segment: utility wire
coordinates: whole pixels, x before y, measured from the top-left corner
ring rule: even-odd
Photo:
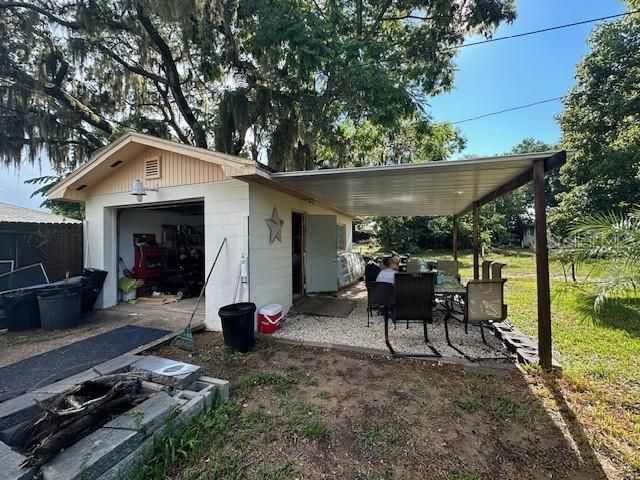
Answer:
[[[463,44],[457,47],[451,47],[451,49],[467,47],[504,40],[522,37],[580,25],[600,21],[627,16],[638,13],[640,13],[640,9],[619,14],[602,17],[552,27],[501,37],[497,37],[481,41],[468,43]],[[543,104],[554,102],[562,99],[564,97],[557,97],[549,99],[543,100],[502,110],[476,116],[450,123],[453,125],[464,123],[480,119],[513,111],[524,109]]]
[[[635,10],[618,14],[591,19],[545,28],[527,32],[500,37],[496,37],[476,42],[465,43],[461,45],[448,48],[449,49],[454,49],[461,48],[494,42],[511,39],[562,29],[599,21],[607,20],[632,15],[640,12],[640,9]]]
[[[484,114],[450,123],[452,125],[463,123],[480,119],[487,117],[518,110],[524,109],[542,104],[554,102],[562,99],[564,97],[557,97],[548,99],[535,102],[502,110]]]
[[[511,35],[502,37],[494,37],[489,39],[452,46],[444,47],[438,51],[449,51],[471,46],[475,46],[505,40],[523,37],[532,35],[571,27],[600,21],[623,17],[635,14],[640,13],[640,9],[635,10],[618,14],[595,18],[546,28]],[[381,62],[393,62],[405,59],[404,55],[393,56],[362,64],[356,64],[346,67],[346,70],[351,70],[363,67],[375,65]]]

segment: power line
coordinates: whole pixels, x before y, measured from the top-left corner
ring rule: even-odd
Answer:
[[[454,125],[480,119],[487,117],[518,110],[524,109],[542,104],[554,102],[562,99],[564,97],[556,97],[554,98],[548,99],[535,102],[502,110],[484,114],[454,122],[450,122],[450,124]]]
[[[443,47],[438,51],[448,51],[471,46],[475,46],[505,40],[523,37],[532,35],[576,26],[590,23],[618,18],[640,13],[640,9],[632,11],[575,22],[521,33],[500,37],[495,37],[488,39],[475,42],[465,43],[455,46]],[[361,64],[357,64],[346,67],[346,71],[363,67],[375,65],[381,62],[385,62],[402,60],[406,57],[400,55]]]
[[[480,41],[467,43],[458,46],[447,48],[450,49],[454,49],[461,48],[494,42],[511,39],[547,32],[581,25],[589,23],[617,18],[627,16],[638,13],[640,13],[640,9],[619,14],[601,17],[555,26],[517,34],[500,37],[496,37]]]

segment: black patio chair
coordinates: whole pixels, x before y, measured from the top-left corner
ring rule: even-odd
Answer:
[[[394,324],[398,321],[406,320],[408,329],[410,321],[419,322],[423,324],[424,341],[434,353],[429,354],[419,353],[396,353],[389,340],[388,331],[388,315],[385,315],[385,341],[391,353],[397,356],[436,357],[441,356],[435,348],[429,344],[427,324],[433,322],[434,284],[434,272],[422,272],[420,273],[399,273],[395,274],[394,303],[390,313]]]
[[[365,267],[365,274],[364,272],[365,282],[367,283],[371,282],[375,282],[379,273],[381,269],[376,263],[372,262],[369,262]]]
[[[394,300],[394,288],[393,284],[386,282],[378,282],[375,281],[366,283],[367,291],[367,327],[370,327],[370,320],[373,315],[373,308],[383,308],[385,311],[385,315],[388,315],[388,311]]]

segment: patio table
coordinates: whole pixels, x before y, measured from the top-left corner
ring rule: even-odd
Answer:
[[[466,289],[456,277],[450,276],[444,276],[443,284],[440,285],[436,284],[434,291],[437,296],[445,296],[466,295]]]
[[[466,289],[457,277],[449,276],[444,276],[444,282],[440,285],[435,285],[434,291],[436,298],[440,298],[446,311],[444,315],[455,318],[454,313],[465,315],[463,309],[456,309],[456,305],[463,305],[466,301]],[[465,334],[468,330],[468,326],[466,316],[462,318],[465,328]],[[450,343],[447,334],[447,340],[450,345]]]

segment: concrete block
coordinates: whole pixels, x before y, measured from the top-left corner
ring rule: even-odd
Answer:
[[[514,328],[511,325],[503,323],[495,323],[492,325],[494,334],[497,338],[502,339],[505,334],[508,334],[514,332]]]
[[[97,478],[128,455],[138,447],[144,439],[144,435],[135,430],[108,428],[101,428],[80,440],[75,444],[63,451],[41,470],[43,480],[92,480]]]
[[[165,392],[158,392],[130,411],[117,417],[104,425],[104,428],[122,429],[126,429],[138,431],[146,436],[160,428],[164,423],[171,413],[179,407],[179,403]]]
[[[24,462],[25,458],[24,456],[14,451],[4,443],[0,442],[0,480],[30,480],[34,478],[35,472],[35,468],[26,467],[22,468],[20,465]]]
[[[0,403],[0,430],[6,429],[28,420],[42,411],[39,405],[34,401],[37,400],[46,404],[50,402],[57,397],[57,393],[31,392]]]
[[[181,404],[179,408],[179,421],[186,423],[192,418],[204,412],[205,410],[205,397],[201,395],[196,395],[191,399],[181,391],[177,396]]]
[[[124,480],[132,477],[135,470],[145,463],[146,460],[150,457],[153,452],[154,441],[159,438],[164,434],[165,428],[161,428],[152,435],[145,439],[137,448],[122,459],[103,474],[96,479],[99,480]]]
[[[537,349],[535,350],[523,348],[519,348],[517,351],[518,362],[524,364],[537,364],[539,360]]]
[[[98,372],[102,375],[106,375],[111,374],[120,373],[128,371],[130,366],[137,361],[143,358],[143,357],[136,355],[123,354],[119,356],[95,366],[94,370]]]
[[[192,393],[203,398],[204,402],[204,408],[208,409],[212,407],[217,394],[217,386],[212,383],[199,380],[194,381],[187,389],[180,391],[186,394]]]
[[[528,337],[524,335],[517,333],[504,334],[502,339],[505,344],[510,352],[515,353],[518,348],[527,347],[534,347],[536,346],[532,340]]]
[[[230,382],[226,380],[219,379],[207,376],[200,376],[199,381],[208,383],[214,385],[216,389],[216,400],[220,403],[225,403],[229,399],[230,387]]]
[[[147,372],[151,373],[151,381],[177,388],[183,389],[200,377],[201,367],[198,366],[193,372],[180,375],[171,376],[162,374],[156,372],[172,365],[177,365],[181,363],[176,361],[153,356],[144,356],[131,365],[131,371],[138,372]]]

